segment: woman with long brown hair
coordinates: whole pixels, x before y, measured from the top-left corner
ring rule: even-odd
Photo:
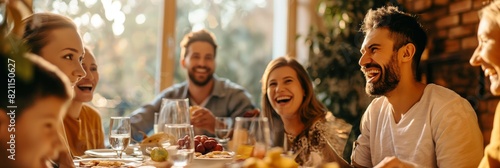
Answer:
[[[340,157],[337,150],[334,146],[337,145],[342,148],[341,141],[337,136],[335,131],[331,131],[334,127],[331,122],[327,122],[325,118],[328,111],[315,96],[312,83],[307,72],[295,59],[285,56],[271,61],[268,65],[261,80],[262,86],[262,102],[261,106],[266,117],[273,119],[270,127],[277,131],[278,126],[283,125],[284,132],[274,131],[274,142],[276,146],[280,138],[284,133],[284,146],[286,151],[292,151],[297,154],[296,161],[303,166],[318,166],[324,163],[331,162],[337,162],[343,167],[349,167],[348,163]],[[275,120],[279,118],[282,120]]]

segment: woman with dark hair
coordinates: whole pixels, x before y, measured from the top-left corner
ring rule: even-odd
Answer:
[[[270,62],[267,67],[261,80],[262,86],[262,102],[261,106],[266,117],[273,119],[271,123],[271,128],[278,130],[278,126],[283,125],[285,137],[284,140],[284,146],[286,151],[294,151],[297,155],[295,159],[301,166],[317,166],[329,162],[337,162],[343,167],[349,167],[348,163],[339,156],[338,150],[343,147],[341,140],[332,129],[334,128],[331,122],[326,121],[327,110],[315,96],[312,83],[307,72],[295,59],[288,57],[280,57]],[[278,131],[274,131],[274,143],[283,136],[283,132]],[[338,145],[337,149],[334,145]],[[279,118],[282,120],[275,120]]]
[[[477,33],[479,44],[470,60],[470,64],[474,66],[481,66],[485,74],[485,77],[489,77],[491,83],[490,88],[491,93],[496,96],[500,95],[500,77],[498,74],[500,71],[500,9],[500,1],[495,1],[490,4],[481,10],[479,14],[481,18]],[[491,135],[490,143],[486,147],[484,156],[479,166],[480,168],[495,167],[500,167],[500,103],[496,109],[493,128]]]

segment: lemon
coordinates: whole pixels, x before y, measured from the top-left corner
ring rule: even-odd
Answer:
[[[152,160],[158,162],[162,162],[167,160],[168,158],[168,154],[167,150],[161,147],[154,147],[156,148],[152,148],[154,149],[152,150],[150,155]]]

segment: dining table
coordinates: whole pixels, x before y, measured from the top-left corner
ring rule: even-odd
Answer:
[[[156,162],[150,159],[152,158],[137,148],[132,148],[132,150],[125,151],[121,158],[118,158],[116,152],[111,149],[94,149],[85,151],[85,155],[81,156],[74,157],[74,163],[76,168],[82,168],[93,167],[91,166],[85,166],[98,162],[105,162],[107,163],[120,162],[124,164],[120,167],[131,168],[153,168],[157,167],[164,168],[168,168],[172,166],[172,163],[168,161],[162,162]],[[198,158],[194,156],[185,168],[215,168],[236,167],[230,162],[234,162],[232,158]]]

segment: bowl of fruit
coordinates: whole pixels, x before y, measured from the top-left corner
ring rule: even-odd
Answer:
[[[211,137],[207,137],[206,135],[196,135],[194,138],[195,152],[201,153],[203,155],[213,151],[223,151],[223,146],[216,141],[215,138]]]
[[[233,160],[233,153],[228,151],[224,151],[223,145],[219,143],[212,137],[208,137],[205,135],[197,135],[194,137],[195,151],[195,156],[192,164],[206,167],[206,165],[212,165],[209,167],[218,166],[223,166],[224,164]]]

